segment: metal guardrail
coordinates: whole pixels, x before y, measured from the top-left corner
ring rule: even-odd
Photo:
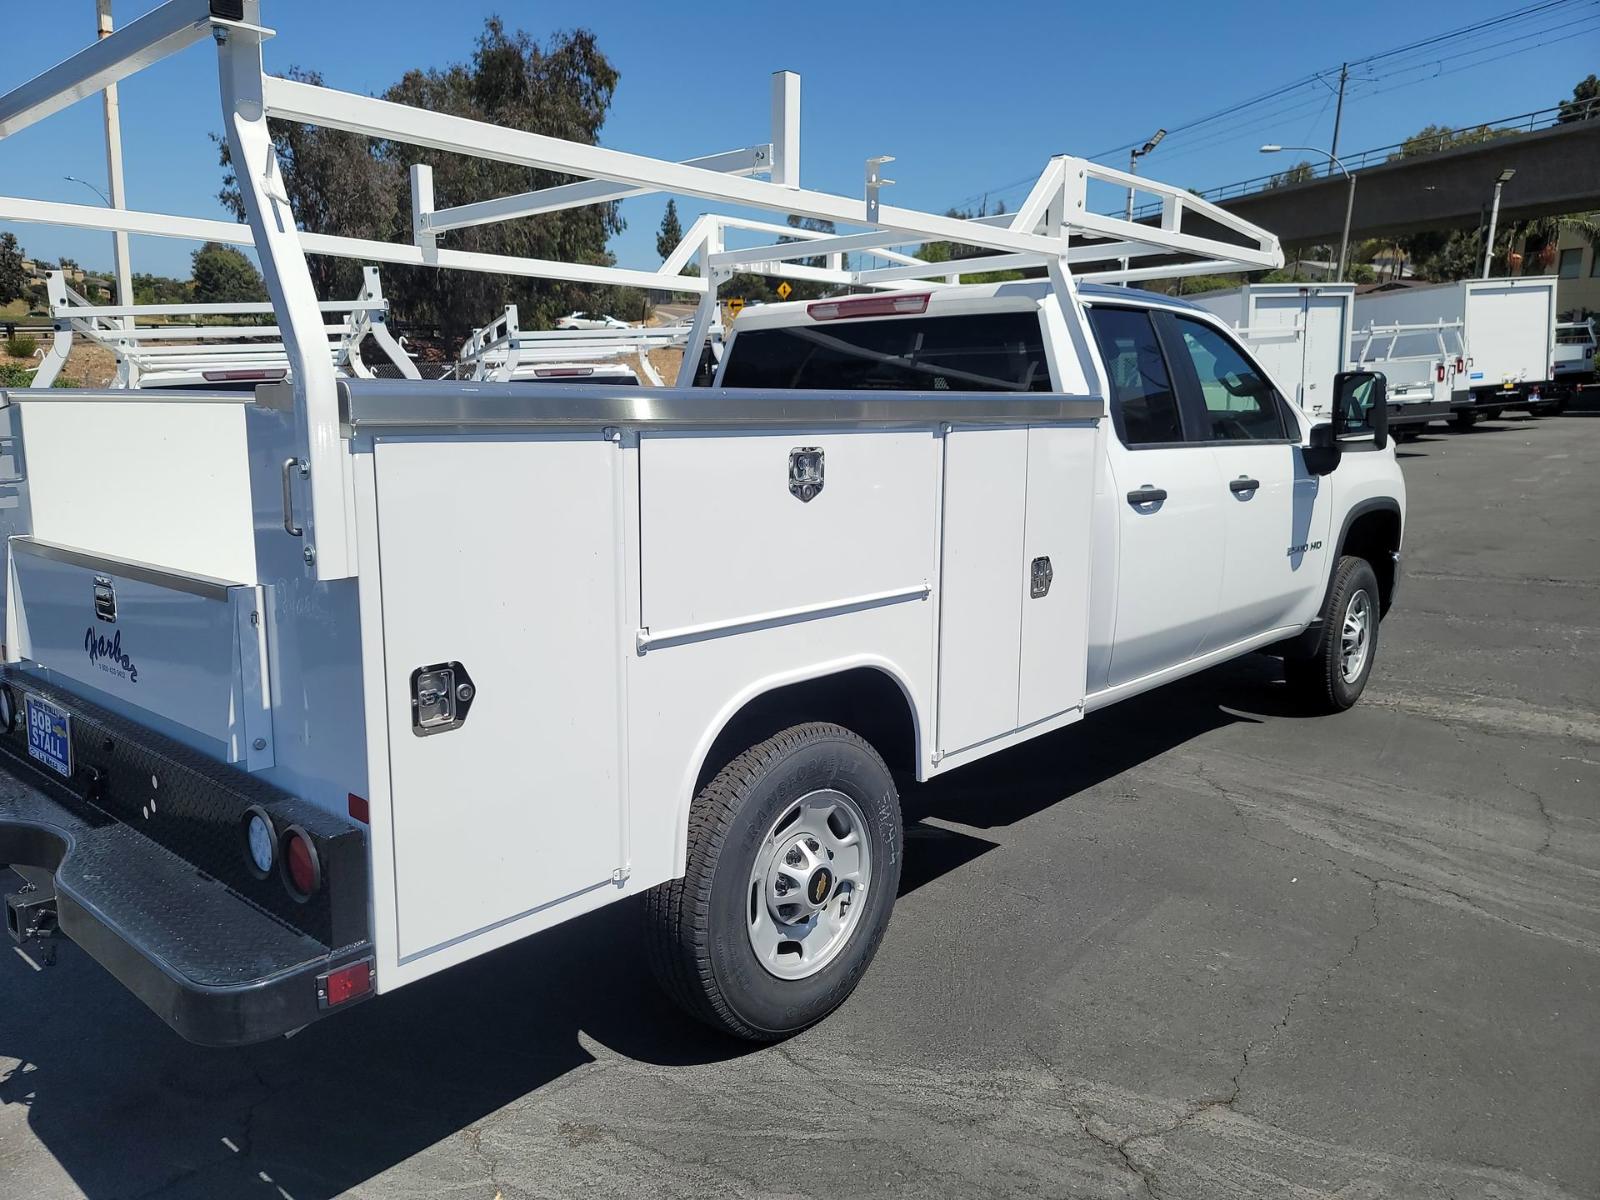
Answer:
[[[1568,101],[1563,104],[1486,122],[1478,122],[1436,132],[1437,145],[1419,141],[1418,137],[1341,156],[1340,160],[1347,171],[1353,173],[1405,157],[1420,157],[1472,143],[1458,141],[1461,135],[1487,131],[1513,135],[1600,117],[1600,98],[1592,98],[1582,102]],[[1329,163],[1302,180],[1289,181],[1284,178],[1294,167],[1198,191],[1201,198],[1215,203],[1282,187],[1329,177],[1336,171]],[[1135,207],[1135,220],[1160,213],[1161,204],[1147,202]],[[1563,113],[1570,114],[1576,110],[1581,116],[1561,118]]]

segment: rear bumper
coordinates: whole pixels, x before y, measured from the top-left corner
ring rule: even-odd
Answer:
[[[1413,403],[1393,404],[1388,405],[1388,422],[1391,428],[1415,425],[1424,425],[1436,420],[1449,419],[1454,406],[1451,401],[1422,401]]]
[[[262,802],[272,815],[323,822],[315,840],[333,867],[346,869],[350,858],[326,815],[269,788],[227,767],[213,768],[240,777],[207,789],[195,778],[207,770],[180,760],[157,734],[128,741],[129,725],[107,725],[103,711],[68,699],[76,761],[72,779],[47,778],[17,747],[16,730],[0,730],[0,864],[39,868],[53,876],[59,932],[81,947],[183,1037],[199,1044],[222,1046],[263,1041],[301,1027],[328,1013],[319,979],[332,969],[371,959],[362,895],[359,938],[327,939],[323,913],[307,908],[303,917],[272,912],[276,897],[247,895],[253,884],[277,886],[277,880],[224,880],[228,870],[217,854],[226,842],[242,857],[242,843],[224,832],[228,808]],[[148,784],[137,799],[117,785],[135,771],[142,781],[161,781],[153,806]],[[6,683],[34,693],[45,690],[34,681],[10,676]],[[359,883],[366,890],[363,852]],[[12,987],[14,1005],[26,993]]]

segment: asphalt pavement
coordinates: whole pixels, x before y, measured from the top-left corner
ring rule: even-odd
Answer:
[[[1600,417],[1505,421],[1400,447],[1411,499],[1404,584],[1363,703],[1338,718],[1303,718],[1286,704],[1276,663],[1252,657],[1088,718],[1084,724],[912,790],[905,887],[885,944],[859,992],[826,1023],[780,1046],[754,1049],[705,1033],[658,997],[644,963],[632,907],[613,907],[313,1026],[292,1039],[230,1052],[189,1047],[70,944],[48,971],[0,955],[0,1197],[196,1198],[700,1196],[1385,1197],[1600,1197]]]

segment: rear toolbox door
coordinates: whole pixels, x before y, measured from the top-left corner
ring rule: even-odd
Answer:
[[[614,444],[589,434],[378,441],[375,448],[399,950],[404,961],[603,885],[622,864],[618,486],[621,456]],[[419,733],[412,705],[414,689],[438,689],[417,672],[459,663],[453,686],[470,685],[470,703],[458,725]]]

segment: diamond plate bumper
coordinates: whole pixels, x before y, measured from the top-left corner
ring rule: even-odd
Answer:
[[[13,672],[3,681],[13,689],[43,694],[72,713],[75,770],[72,779],[56,781],[35,768],[15,730],[0,729],[0,864],[37,867],[53,873],[60,932],[75,942],[186,1039],[204,1045],[234,1045],[260,1041],[297,1029],[326,1014],[319,1000],[319,975],[372,954],[366,927],[366,865],[364,835],[356,828],[227,766],[209,762],[169,740]],[[245,870],[240,832],[244,811],[252,802],[309,829],[324,859],[325,884],[317,904],[295,906],[276,879],[256,880]],[[151,779],[161,799],[150,804]]]

